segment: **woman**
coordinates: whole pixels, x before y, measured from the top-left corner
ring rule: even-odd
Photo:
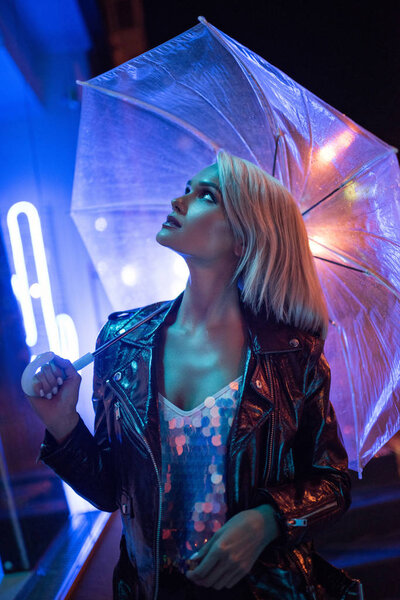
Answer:
[[[76,412],[80,378],[69,362],[57,357],[37,375],[36,396],[31,401],[47,428],[40,458],[93,505],[105,511],[121,510],[123,525],[120,559],[114,572],[114,599],[186,598],[275,599],[348,598],[356,583],[313,552],[311,532],[345,512],[350,504],[350,481],[347,471],[347,457],[329,397],[329,368],[321,352],[328,325],[327,311],[309,247],[303,220],[291,195],[278,181],[248,162],[221,151],[215,163],[189,180],[184,195],[172,201],[172,211],[158,233],[156,241],[184,256],[191,274],[184,292],[176,300],[110,316],[98,339],[99,345],[155,312],[159,312],[96,358],[94,379],[95,433],[93,438]],[[323,588],[321,572],[328,583]]]

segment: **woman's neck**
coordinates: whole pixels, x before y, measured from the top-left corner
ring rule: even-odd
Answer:
[[[188,333],[195,333],[201,330],[213,331],[229,326],[236,326],[242,319],[237,285],[231,283],[232,274],[217,272],[203,272],[191,269],[189,277],[175,323],[175,327],[184,330]]]

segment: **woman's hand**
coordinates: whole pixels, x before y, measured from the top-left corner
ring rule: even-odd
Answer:
[[[79,416],[76,410],[81,377],[69,361],[56,355],[48,365],[44,365],[34,378],[33,385],[35,396],[27,396],[33,408],[48,430],[55,438],[61,444],[68,436],[79,421]]]
[[[220,590],[224,587],[231,588],[243,578],[251,569],[263,549],[274,539],[279,536],[279,529],[272,505],[266,504],[255,508],[243,511],[235,515],[221,527],[193,558],[197,561],[201,560],[200,564],[194,569],[186,573],[188,579],[196,584]]]

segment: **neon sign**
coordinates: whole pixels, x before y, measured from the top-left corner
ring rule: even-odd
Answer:
[[[38,331],[33,300],[39,300],[48,343],[48,348],[72,361],[79,357],[79,344],[76,329],[72,319],[67,313],[55,314],[51,285],[39,213],[33,203],[22,201],[11,206],[7,215],[7,222],[15,271],[12,276],[11,281],[14,293],[20,305],[26,334],[26,344],[32,348],[38,343]],[[27,218],[36,274],[28,273],[26,257],[26,239],[24,240],[21,231],[19,218],[22,214]],[[38,281],[30,282],[34,276]]]

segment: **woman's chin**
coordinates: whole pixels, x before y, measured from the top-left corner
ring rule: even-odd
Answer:
[[[168,229],[165,228],[161,228],[157,234],[155,239],[160,245],[170,247],[169,233]]]

